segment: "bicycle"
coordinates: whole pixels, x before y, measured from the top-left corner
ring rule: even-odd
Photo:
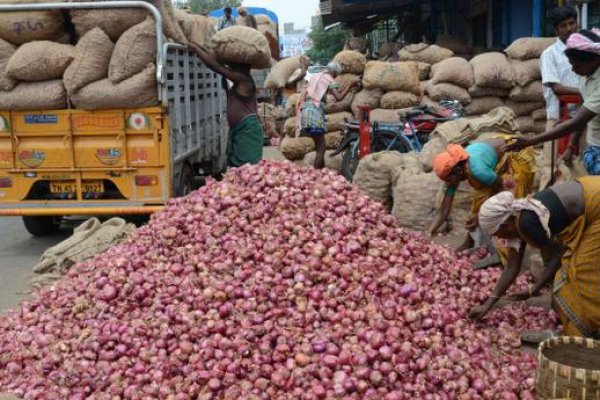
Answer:
[[[440,102],[440,109],[429,106],[423,106],[399,112],[399,124],[374,122],[370,129],[371,149],[372,153],[384,151],[397,151],[401,153],[420,152],[429,138],[430,133],[434,130],[438,123],[445,122],[462,117],[462,107],[458,101],[449,100]],[[359,147],[359,134],[360,124],[356,121],[346,121],[344,138],[333,154],[337,155],[343,152],[342,161],[342,175],[351,182],[361,157]]]

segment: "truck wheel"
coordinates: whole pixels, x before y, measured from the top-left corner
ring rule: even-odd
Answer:
[[[60,227],[61,217],[43,216],[23,216],[23,222],[26,229],[31,235],[40,237],[43,236],[49,236],[57,233]]]
[[[196,189],[195,181],[193,173],[189,165],[185,165],[182,169],[182,172],[178,184],[176,192],[176,197],[182,197],[187,195]]]

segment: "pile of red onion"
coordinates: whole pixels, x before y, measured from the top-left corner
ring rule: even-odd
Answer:
[[[429,243],[422,235],[397,228],[393,217],[333,172],[299,168],[289,163],[263,162],[230,171],[221,182],[211,181],[190,196],[173,200],[127,240],[91,261],[75,265],[62,280],[35,293],[28,301],[0,318],[0,391],[12,392],[26,399],[342,399],[533,399],[535,356],[519,350],[519,331],[556,326],[556,317],[550,312],[519,305],[492,312],[482,325],[465,320],[469,308],[485,299],[498,277],[499,271],[473,272],[470,263],[449,249]]]

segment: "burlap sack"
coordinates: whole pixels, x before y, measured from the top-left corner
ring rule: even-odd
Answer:
[[[456,54],[466,54],[470,52],[470,50],[466,42],[463,38],[457,36],[447,35],[438,35],[436,39],[436,43],[435,44],[443,48],[448,49],[452,51]]]
[[[483,97],[473,98],[470,104],[465,107],[464,110],[465,115],[470,116],[481,115],[485,114],[498,107],[503,106],[504,102],[501,98],[489,96],[490,97]]]
[[[516,117],[524,116],[528,116],[534,111],[542,107],[543,107],[543,103],[539,102],[517,102],[510,100],[505,101],[505,106],[512,110]]]
[[[46,10],[44,11],[10,12],[0,13],[0,38],[16,45],[20,45],[29,42],[43,40],[55,41],[66,34],[63,28],[63,18],[60,10]],[[34,0],[0,0],[0,4],[38,3],[42,1]]]
[[[324,159],[326,168],[339,172],[341,171],[343,155],[341,154],[336,155],[332,155],[334,151],[332,150],[326,150]],[[302,161],[304,165],[310,167],[314,166],[314,162],[316,157],[316,152],[313,151],[305,155]]]
[[[47,41],[33,41],[20,46],[10,58],[6,66],[6,73],[12,78],[17,80],[30,82],[37,81],[41,81],[62,78],[64,72],[74,58],[74,46]]]
[[[300,56],[296,56],[294,57],[290,57],[278,62],[271,70],[268,75],[265,81],[264,86],[265,88],[269,88],[276,89],[285,87],[288,81],[294,72],[301,67],[300,64]]]
[[[296,109],[301,96],[299,93],[295,93],[297,94],[294,94],[288,98],[285,106],[285,110],[288,116],[291,117],[296,116],[297,112],[297,110]]]
[[[377,61],[371,61],[366,64],[362,84],[367,89],[381,88],[385,91],[403,91],[419,95],[421,94],[419,83],[418,67],[416,63],[412,62],[396,62],[392,63]]]
[[[380,103],[381,98],[383,95],[383,91],[378,88],[374,89],[364,89],[359,92],[355,95],[351,106],[352,112],[354,116],[358,116],[359,111],[358,106],[364,105],[368,105],[372,108],[378,108]]]
[[[76,45],[73,60],[69,66],[65,71],[63,79],[68,93],[72,93],[89,84],[107,77],[111,55],[113,51],[114,45],[108,36],[99,28],[95,28],[83,36]]]
[[[370,115],[370,122],[393,123],[399,123],[400,121],[399,113],[403,109],[380,109],[379,108],[371,110]]]
[[[473,69],[470,63],[463,58],[457,57],[452,57],[439,62],[441,63],[436,64],[431,67],[431,80],[433,84],[444,83],[448,83],[462,87],[467,89],[474,85],[474,80]]]
[[[83,37],[88,32],[95,28],[100,28],[114,41],[118,40],[123,33],[134,26],[142,22],[148,17],[149,13],[145,9],[137,8],[129,9],[102,9],[80,10],[70,10],[71,20],[79,37]]]
[[[532,131],[537,134],[539,134],[545,132],[547,127],[547,121],[545,120],[537,120],[539,121],[533,120],[533,129]]]
[[[526,60],[540,57],[544,50],[552,45],[556,42],[556,37],[543,38],[535,37],[523,37],[517,39],[508,47],[504,51],[509,57],[513,59]]]
[[[406,108],[418,105],[419,102],[418,97],[411,93],[400,91],[392,91],[383,95],[380,102],[380,107],[384,109],[399,109]]]
[[[470,62],[473,67],[475,80],[475,84],[479,86],[486,87],[512,88],[515,77],[515,72],[507,58],[503,53],[495,52],[481,54],[473,58]]]
[[[171,39],[177,43],[185,44],[187,43],[187,39],[177,21],[175,15],[173,3],[169,0],[147,0],[152,4],[160,11],[162,18],[162,23],[163,33],[167,38]]]
[[[37,82],[24,82],[20,83],[12,90],[8,92],[0,91],[0,109],[5,110],[58,110],[67,108],[67,93],[61,79]]]
[[[329,132],[325,134],[326,149],[330,150],[334,150],[338,147],[341,142],[343,138],[343,132],[341,131],[332,131],[334,132]]]
[[[286,119],[284,126],[284,132],[285,136],[291,138],[295,138],[299,136],[300,134],[299,128],[298,117],[293,117]]]
[[[365,39],[360,37],[352,37],[346,41],[344,48],[344,50],[353,50],[361,53],[364,54],[366,53],[369,46],[369,42]]]
[[[402,49],[403,45],[399,43],[395,42],[393,43],[382,43],[379,48],[377,55],[380,61],[385,61],[397,57],[398,51]]]
[[[336,77],[335,81],[338,86],[339,86],[339,90],[342,91],[346,88],[356,83],[357,82],[361,81],[361,79],[358,75],[352,74],[341,74]]]
[[[353,115],[349,112],[338,112],[340,113],[328,114],[326,117],[327,132],[343,131],[345,128],[345,120],[353,120]]]
[[[508,96],[510,90],[506,88],[483,87],[475,85],[469,88],[469,94],[473,97],[497,97],[502,98]]]
[[[404,165],[404,154],[393,151],[385,151],[368,155],[361,159],[353,178],[353,184],[370,198],[383,204],[389,211],[392,206],[392,187],[397,179],[397,175]]]
[[[348,73],[358,75],[362,75],[364,71],[366,63],[366,59],[365,55],[355,51],[349,50],[345,50],[340,52],[334,57],[333,61],[339,63],[341,67],[343,73]]]
[[[509,95],[510,99],[517,102],[544,102],[543,91],[543,87],[541,81],[537,80],[531,82],[525,86],[515,86],[511,91]]]
[[[424,80],[420,81],[420,87],[421,93],[426,94],[428,85],[430,84],[430,80]]]
[[[436,101],[447,100],[457,100],[463,105],[468,105],[471,101],[471,97],[469,94],[467,89],[452,84],[446,83],[432,84],[431,80],[426,89],[427,93],[431,99]]]
[[[257,30],[251,28],[240,26],[235,26],[230,28],[219,31],[213,37],[214,51],[218,58],[225,63],[230,62],[249,65],[254,69],[265,69],[271,67],[271,53],[269,43],[264,35]]]
[[[520,86],[524,86],[533,81],[542,79],[541,78],[540,61],[537,57],[533,59],[523,61],[515,59],[510,60],[511,63],[515,72],[515,83]]]
[[[122,108],[135,108],[155,106],[158,102],[156,78],[156,70],[153,64],[149,64],[145,70],[117,84],[112,83],[109,79],[106,79],[89,84],[71,95],[71,101],[77,108],[90,110],[99,109]]]
[[[193,43],[200,46],[211,46],[212,42],[212,38],[215,30],[215,26],[211,19],[201,15],[187,14],[187,18],[184,22],[184,33],[189,42]]]
[[[279,148],[283,156],[287,159],[292,161],[299,160],[303,159],[305,155],[315,150],[314,143],[313,139],[308,137],[302,137],[294,138],[286,137],[282,140]]]
[[[6,66],[9,60],[12,57],[17,47],[9,43],[4,40],[0,39],[0,90],[7,91],[11,90],[16,86],[18,82],[14,79],[9,76],[6,72]]]
[[[256,21],[258,25],[264,24],[268,24],[272,22],[269,16],[265,14],[256,14],[255,17]]]
[[[115,46],[110,60],[108,76],[109,80],[113,83],[118,83],[144,70],[148,64],[155,62],[156,52],[156,35],[154,27],[154,21],[148,17],[145,21],[133,27],[127,31],[120,37]]]
[[[423,106],[438,107],[439,105],[439,103],[433,100],[426,95],[425,95],[423,96],[422,96],[419,106]]]
[[[529,132],[534,130],[534,123],[533,119],[529,116],[521,116],[523,117],[519,117],[515,118],[515,122],[517,125],[519,131],[522,132]]]
[[[347,111],[351,111],[351,105],[354,98],[355,92],[351,91],[340,101],[337,101],[333,95],[327,95],[326,106],[325,105],[326,113],[329,114],[343,112]]]
[[[531,117],[536,121],[544,120],[544,122],[547,118],[547,113],[545,108],[540,108],[536,110],[535,110],[531,113]]]
[[[419,80],[421,81],[428,80],[430,77],[431,69],[431,65],[426,63],[421,62],[417,62],[419,76]]]
[[[429,45],[422,43],[418,44],[413,44],[406,46],[398,52],[398,54],[400,61],[418,61],[433,65],[443,60],[454,56],[454,54],[451,50],[435,45]]]
[[[424,231],[429,228],[436,214],[436,202],[437,194],[443,183],[434,173],[426,173],[428,174],[410,175],[406,175],[399,179],[393,191],[393,200],[392,215],[397,219],[397,223],[401,226],[416,230]]]

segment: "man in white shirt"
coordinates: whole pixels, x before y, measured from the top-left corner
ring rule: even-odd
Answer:
[[[547,116],[547,130],[551,130],[559,120],[559,95],[580,95],[579,89],[580,77],[572,71],[572,67],[565,53],[567,38],[578,30],[577,13],[573,6],[556,7],[551,13],[550,17],[553,23],[557,37],[557,41],[542,53],[540,61],[544,96],[546,104]],[[545,142],[544,147],[544,172],[541,176],[546,177],[546,182],[541,182],[542,188],[547,184],[551,174],[549,170],[551,166],[552,142]]]

